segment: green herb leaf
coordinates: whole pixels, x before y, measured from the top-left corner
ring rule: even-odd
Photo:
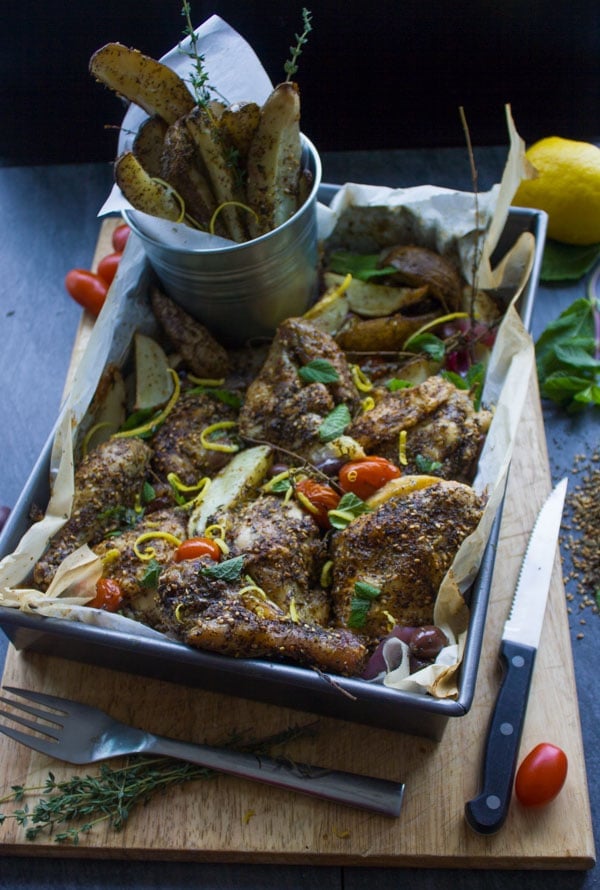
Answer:
[[[344,404],[338,404],[323,421],[320,426],[318,431],[321,442],[329,442],[342,435],[346,428],[351,423],[351,416],[348,407]]]
[[[430,333],[425,333],[413,336],[408,339],[404,345],[404,349],[413,352],[423,352],[429,355],[435,360],[442,361],[445,356],[445,344],[440,338]]]
[[[241,408],[242,402],[241,397],[236,393],[232,391],[220,388],[204,386],[197,386],[188,391],[187,395],[205,394],[222,403],[237,409]]]
[[[244,555],[229,559],[211,566],[205,566],[200,569],[200,574],[216,579],[231,581],[239,579],[242,572],[244,560]]]
[[[147,588],[156,588],[158,585],[158,581],[162,570],[162,566],[155,559],[151,559],[147,564],[146,569],[140,581],[142,587]]]
[[[441,462],[427,458],[421,454],[417,454],[415,458],[415,463],[420,473],[427,474],[433,474],[442,467]]]
[[[268,490],[272,493],[284,493],[288,491],[292,486],[292,481],[288,478],[284,478],[286,479],[281,479],[269,485]]]
[[[328,267],[330,271],[336,274],[344,275],[351,274],[353,278],[363,281],[369,281],[374,278],[387,276],[397,271],[394,266],[379,267],[379,254],[357,254],[344,251],[340,251],[331,254],[328,261]]]
[[[386,387],[391,392],[412,387],[414,385],[412,381],[407,380],[399,378],[393,378],[387,382]]]
[[[309,33],[312,31],[312,13],[303,7],[302,14],[304,29],[301,35],[296,34],[296,45],[290,48],[291,58],[284,63],[284,70],[286,74],[286,81],[288,81],[297,73],[298,67],[298,59],[302,52],[303,47],[307,42]]]
[[[542,282],[552,282],[581,279],[592,267],[600,257],[600,245],[580,246],[563,244],[549,239],[545,244],[540,276]]]
[[[298,373],[302,380],[306,382],[316,382],[324,384],[338,382],[340,378],[337,369],[328,361],[324,359],[314,359],[299,369]]]
[[[332,527],[341,530],[347,527],[354,518],[365,513],[372,512],[372,508],[364,501],[352,493],[345,493],[340,500],[335,511],[328,511],[328,516]],[[340,513],[345,515],[336,515]]]
[[[154,488],[150,483],[146,481],[143,485],[142,490],[141,498],[143,503],[146,504],[150,503],[154,500],[156,496],[156,492]]]
[[[352,628],[359,628],[364,626],[372,601],[378,597],[381,593],[380,589],[366,582],[356,582],[354,588],[355,595],[351,601],[350,615],[348,621],[348,626]]]

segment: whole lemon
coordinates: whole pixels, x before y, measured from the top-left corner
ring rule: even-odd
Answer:
[[[536,178],[522,181],[513,199],[514,205],[542,210],[548,214],[548,237],[567,244],[586,245],[600,243],[600,148],[590,143],[551,136],[538,141],[527,150],[526,157],[540,174]]]

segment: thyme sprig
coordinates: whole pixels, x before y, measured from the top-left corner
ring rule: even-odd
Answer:
[[[298,70],[298,60],[303,50],[304,45],[307,43],[309,34],[312,30],[312,13],[303,7],[302,15],[304,30],[300,35],[295,34],[296,42],[295,46],[290,47],[291,57],[284,64],[284,70],[286,74],[286,82],[289,82]]]
[[[0,799],[0,806],[7,803],[22,804],[8,813],[0,812],[0,826],[10,817],[24,828],[26,840],[33,841],[45,831],[58,843],[78,844],[82,834],[87,834],[104,822],[114,831],[121,831],[135,807],[146,803],[155,795],[173,786],[196,780],[213,778],[217,774],[215,770],[165,757],[152,758],[137,756],[129,758],[123,767],[112,767],[104,763],[96,775],[74,776],[59,782],[50,771],[44,784],[35,786],[12,785],[10,793]],[[276,748],[314,730],[316,722],[300,726],[294,726],[262,739],[254,739],[242,744],[239,734],[228,744],[237,750],[262,755],[272,754]],[[30,807],[26,799],[41,792],[42,796]]]
[[[191,6],[189,0],[183,0],[181,14],[185,19],[186,23],[183,33],[190,40],[190,50],[184,50],[180,43],[180,51],[189,57],[193,63],[193,69],[189,77],[197,105],[205,107],[210,103],[212,90],[209,81],[209,75],[205,67],[205,58],[199,49],[199,39],[193,27],[192,20]]]

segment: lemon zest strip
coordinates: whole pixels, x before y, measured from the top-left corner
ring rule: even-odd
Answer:
[[[210,378],[200,378],[188,373],[187,375],[187,379],[194,384],[203,386],[212,387],[222,386],[225,382],[225,378],[214,379]]]
[[[234,453],[240,450],[240,446],[233,444],[224,444],[209,441],[208,437],[214,432],[220,430],[233,429],[236,425],[236,421],[222,421],[210,425],[203,430],[200,435],[200,439],[201,443],[206,450],[211,450],[226,453]]]
[[[215,233],[215,228],[217,217],[224,208],[230,206],[235,206],[243,209],[252,215],[257,223],[259,222],[259,218],[256,212],[250,207],[242,202],[234,201],[224,201],[215,210],[212,215],[209,224],[209,231],[213,236]]]
[[[351,376],[356,387],[359,391],[367,393],[373,389],[373,384],[367,376],[359,366],[354,363],[351,367]]]
[[[110,422],[106,421],[106,422],[97,423],[90,428],[84,438],[82,444],[82,452],[83,456],[86,456],[88,452],[89,444],[94,434],[103,428],[114,426],[114,424]]]
[[[438,317],[425,324],[415,332],[408,337],[401,348],[403,350],[410,350],[410,342],[428,330],[439,325],[456,319],[465,318],[469,318],[469,314],[466,312],[456,312]]]
[[[407,435],[407,431],[404,429],[400,431],[399,438],[399,463],[405,467],[408,463],[407,455],[406,453]]]
[[[180,392],[180,381],[178,375],[173,369],[169,368],[168,371],[172,378],[174,385],[174,389],[172,394],[164,409],[154,418],[142,425],[133,429],[119,432],[113,434],[113,438],[119,438],[134,437],[151,432],[167,418],[179,398]]]
[[[141,561],[149,561],[156,557],[156,550],[152,547],[145,548],[143,552],[139,546],[149,540],[160,539],[167,541],[177,547],[182,543],[181,539],[168,532],[155,531],[152,531],[141,534],[134,543],[133,548],[135,554]]]

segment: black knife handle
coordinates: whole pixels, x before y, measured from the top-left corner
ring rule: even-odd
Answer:
[[[503,641],[500,652],[505,671],[492,716],[486,741],[481,788],[481,793],[465,805],[465,819],[472,829],[483,834],[491,834],[499,830],[506,818],[511,798],[517,759],[535,658],[536,650],[531,647],[509,641]]]

